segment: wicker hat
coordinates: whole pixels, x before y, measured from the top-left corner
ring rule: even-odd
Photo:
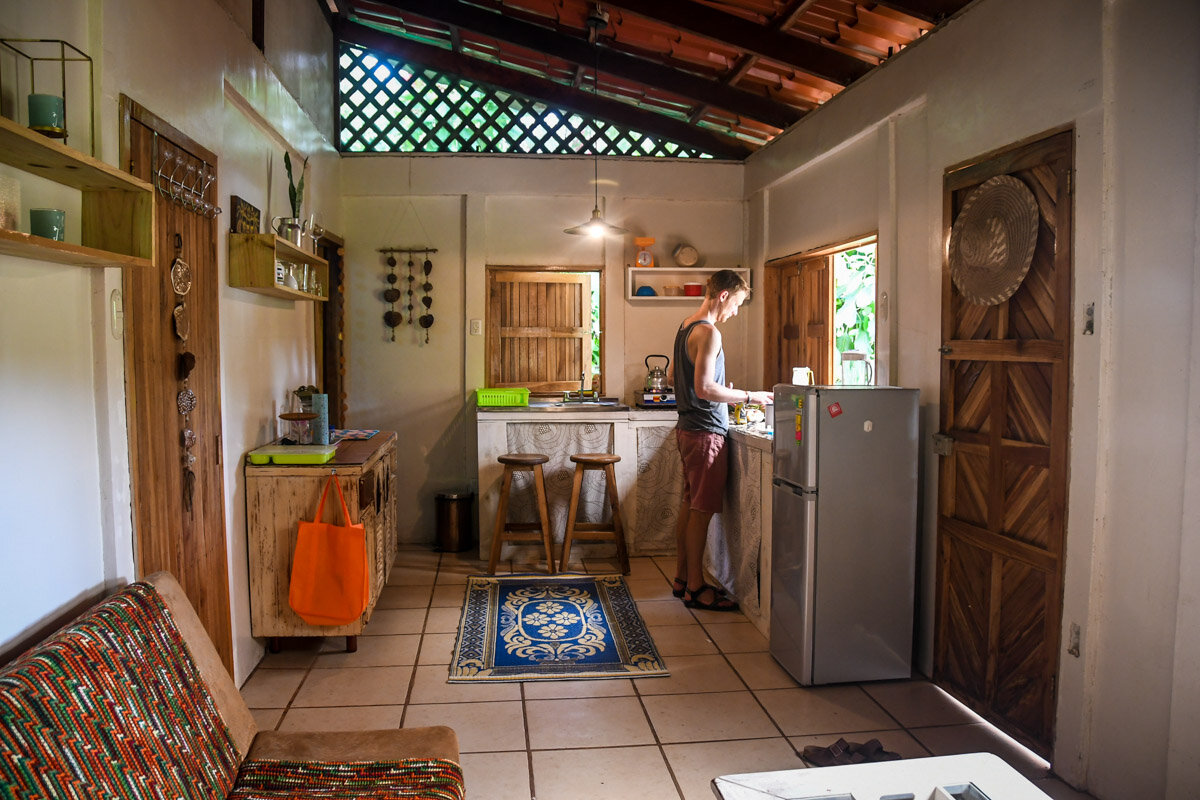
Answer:
[[[969,302],[980,305],[996,305],[1008,299],[1022,283],[1030,267],[1037,240],[1039,215],[1036,201],[1031,191],[1018,179],[1009,175],[1000,175],[985,181],[968,196],[952,227],[949,246],[949,268],[954,284]]]

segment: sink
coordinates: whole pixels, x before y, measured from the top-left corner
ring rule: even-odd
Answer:
[[[619,398],[611,397],[602,397],[596,400],[562,400],[529,398],[528,410],[567,412],[590,411],[626,411],[630,410],[628,405],[620,403]],[[503,409],[507,411],[518,410],[517,407]]]

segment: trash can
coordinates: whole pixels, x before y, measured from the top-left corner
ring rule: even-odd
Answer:
[[[472,544],[472,507],[474,496],[472,492],[449,492],[437,494],[436,501],[437,546],[441,552],[460,552],[468,549]]]

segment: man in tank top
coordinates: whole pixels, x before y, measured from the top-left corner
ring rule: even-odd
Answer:
[[[677,574],[673,586],[673,595],[683,598],[688,607],[720,611],[735,611],[739,607],[719,589],[705,583],[702,564],[709,523],[713,514],[721,511],[727,475],[728,404],[741,402],[767,404],[773,402],[772,392],[737,389],[726,383],[722,336],[716,326],[735,316],[751,290],[744,279],[733,270],[720,270],[709,278],[703,303],[699,309],[683,321],[676,336],[674,350],[674,379],[678,418],[676,433],[683,470],[683,496],[676,529],[677,549]]]

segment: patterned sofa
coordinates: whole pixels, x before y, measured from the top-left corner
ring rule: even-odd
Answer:
[[[424,800],[462,800],[464,793],[457,740],[453,730],[444,726],[346,733],[284,733],[260,730],[177,581],[167,573],[158,573],[113,595],[0,670],[0,798],[86,798],[282,800],[286,798],[420,798]]]

